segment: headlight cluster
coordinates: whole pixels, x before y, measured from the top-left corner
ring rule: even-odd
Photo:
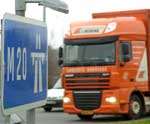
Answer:
[[[64,103],[70,103],[71,101],[72,100],[68,97],[64,97],[63,100]]]
[[[113,104],[117,103],[117,98],[114,96],[109,96],[111,97],[106,97],[105,100],[108,104],[109,103]]]

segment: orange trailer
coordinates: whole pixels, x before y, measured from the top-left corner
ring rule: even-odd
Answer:
[[[59,48],[59,64],[62,65],[62,73],[61,73],[63,85],[65,89],[65,96],[63,102],[64,111],[71,114],[76,114],[80,118],[86,120],[92,119],[93,115],[100,114],[120,114],[126,116],[131,119],[136,119],[142,116],[144,113],[149,111],[150,101],[150,33],[150,10],[133,10],[131,11],[125,11],[105,13],[97,13],[93,14],[93,19],[88,21],[79,22],[75,22],[70,25],[70,31],[66,35],[64,41],[64,48]]]

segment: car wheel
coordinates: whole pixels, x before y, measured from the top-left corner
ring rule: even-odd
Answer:
[[[129,104],[129,109],[128,116],[127,114],[128,119],[136,119],[140,118],[143,114],[144,112],[144,107],[142,106],[142,102],[140,98],[136,95],[132,95],[134,96],[131,96]]]
[[[52,108],[53,107],[47,106],[45,107],[44,108],[45,112],[51,112]]]
[[[78,114],[78,117],[82,120],[86,120],[84,121],[88,120],[86,121],[91,120],[92,120],[93,116],[94,115],[84,115]]]

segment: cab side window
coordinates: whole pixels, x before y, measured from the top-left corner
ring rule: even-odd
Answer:
[[[129,42],[124,41],[126,42],[120,42],[120,61],[123,62],[127,62],[131,60],[132,58],[132,52],[131,43]]]

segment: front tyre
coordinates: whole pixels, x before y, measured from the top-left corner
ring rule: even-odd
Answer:
[[[140,118],[143,114],[144,110],[144,107],[142,106],[142,102],[140,98],[136,95],[132,95],[130,98],[129,105],[129,109],[128,116],[127,114],[128,119],[136,119]]]
[[[93,115],[84,115],[78,114],[78,116],[81,120],[88,121],[93,119]]]
[[[45,106],[44,108],[45,112],[51,112],[52,111],[52,107],[50,106]]]

